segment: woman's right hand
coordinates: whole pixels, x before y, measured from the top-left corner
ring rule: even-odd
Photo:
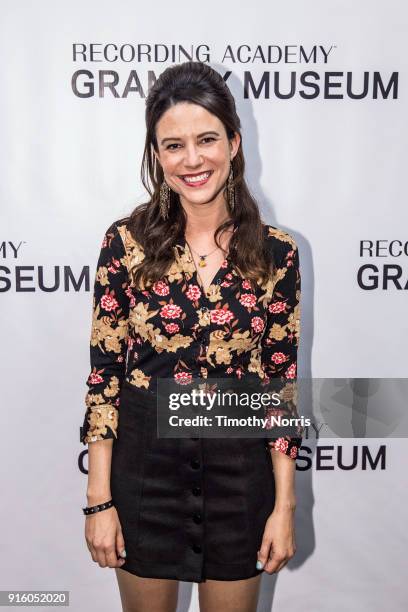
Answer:
[[[125,550],[125,545],[122,530],[116,508],[113,506],[108,509],[86,516],[85,525],[85,537],[88,548],[91,553],[93,561],[98,562],[100,567],[106,567],[115,568],[120,567],[125,563],[125,559],[121,557]]]

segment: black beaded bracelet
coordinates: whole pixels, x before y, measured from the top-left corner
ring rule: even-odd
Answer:
[[[84,514],[87,515],[107,509],[113,506],[114,504],[113,500],[112,499],[107,502],[105,502],[101,504],[90,507],[86,507],[82,509]]]

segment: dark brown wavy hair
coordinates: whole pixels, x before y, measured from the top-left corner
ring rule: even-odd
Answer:
[[[143,248],[145,258],[131,270],[136,287],[141,280],[147,287],[163,277],[174,259],[173,247],[186,228],[186,215],[177,193],[170,189],[169,217],[164,221],[160,213],[160,186],[164,178],[163,170],[152,149],[158,152],[156,125],[164,113],[179,102],[187,102],[199,105],[217,117],[223,124],[230,140],[236,131],[241,137],[239,148],[232,162],[234,175],[235,205],[232,212],[228,208],[230,219],[218,226],[214,233],[214,241],[220,249],[218,235],[230,227],[236,229],[229,243],[229,260],[248,280],[256,282],[260,277],[264,283],[271,275],[272,258],[265,245],[265,230],[257,203],[250,193],[244,178],[245,165],[242,145],[241,124],[232,94],[221,75],[209,66],[200,62],[189,61],[167,68],[160,76],[148,94],[145,111],[146,135],[141,171],[141,180],[150,196],[150,200],[137,206],[127,218],[127,227],[133,237]],[[228,203],[227,190],[225,186],[224,195]]]

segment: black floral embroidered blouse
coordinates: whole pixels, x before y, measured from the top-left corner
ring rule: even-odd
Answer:
[[[276,266],[274,273],[266,284],[257,283],[255,293],[248,281],[240,276],[226,257],[205,293],[198,280],[196,266],[184,236],[174,247],[175,259],[164,277],[147,290],[133,286],[129,270],[144,258],[143,250],[128,231],[125,218],[114,222],[106,231],[101,247],[94,284],[92,328],[90,342],[91,371],[86,382],[88,389],[85,397],[86,411],[80,439],[84,444],[117,436],[118,419],[120,415],[120,390],[124,380],[137,387],[149,390],[157,377],[171,378],[183,385],[194,377],[241,377],[248,373],[259,375],[260,379],[279,377],[283,383],[296,378],[297,359],[300,327],[300,278],[298,249],[291,235],[273,226],[264,224],[265,238],[274,255]],[[302,429],[297,437],[286,436],[268,439],[268,445],[295,459],[302,440]]]

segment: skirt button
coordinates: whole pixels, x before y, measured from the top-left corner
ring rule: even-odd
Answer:
[[[192,491],[193,495],[197,496],[201,495],[201,487],[197,486],[194,486],[192,489]]]
[[[200,545],[196,544],[195,543],[192,547],[193,551],[196,553],[201,553],[202,551],[202,547]]]
[[[200,513],[195,513],[192,518],[193,518],[194,523],[199,524],[203,523],[202,522],[202,517]]]

